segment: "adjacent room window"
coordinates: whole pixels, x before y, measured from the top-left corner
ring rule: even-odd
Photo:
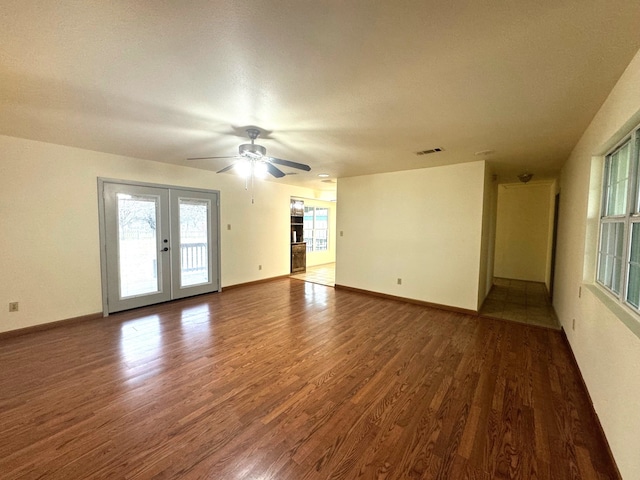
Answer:
[[[636,129],[632,134],[605,156],[598,256],[597,281],[619,299],[636,311],[640,310],[640,174],[638,167],[638,155],[640,144],[640,129]]]
[[[306,242],[307,252],[322,251],[328,250],[328,208],[320,207],[304,206],[304,241]]]

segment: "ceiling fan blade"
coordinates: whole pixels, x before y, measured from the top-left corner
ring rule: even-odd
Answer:
[[[285,173],[280,170],[272,164],[268,162],[264,162],[266,163],[268,172],[273,176],[277,178],[285,177]]]
[[[236,165],[234,164],[232,164],[216,172],[217,173],[223,173],[231,169]]]
[[[233,155],[235,156],[217,156],[201,157],[197,157],[187,158],[187,160],[198,160],[217,159],[222,159],[241,158],[237,155]]]
[[[309,171],[312,169],[307,165],[287,160],[285,160],[273,157],[269,157],[269,162],[275,163],[276,164],[307,171]]]

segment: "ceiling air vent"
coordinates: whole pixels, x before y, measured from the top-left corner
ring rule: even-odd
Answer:
[[[444,150],[441,148],[435,148],[433,149],[429,149],[421,151],[416,152],[416,155],[420,156],[430,154],[440,152]]]

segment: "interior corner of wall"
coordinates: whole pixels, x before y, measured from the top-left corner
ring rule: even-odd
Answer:
[[[582,277],[582,281],[590,284],[594,281],[596,272],[597,250],[599,231],[599,221],[601,205],[602,177],[604,158],[602,155],[593,155],[591,159],[589,178],[589,186],[587,204],[587,215],[585,221],[584,254]]]

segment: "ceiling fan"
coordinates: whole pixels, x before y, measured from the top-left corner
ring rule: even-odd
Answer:
[[[246,131],[252,143],[239,145],[239,154],[231,156],[217,156],[188,158],[188,160],[222,159],[229,158],[234,158],[242,160],[241,162],[236,162],[216,172],[221,173],[234,169],[238,171],[243,177],[264,176],[268,173],[277,178],[284,177],[286,174],[275,165],[280,165],[302,170],[307,171],[312,170],[308,165],[291,161],[268,156],[266,154],[266,148],[254,142],[262,132],[257,128],[248,128]]]

